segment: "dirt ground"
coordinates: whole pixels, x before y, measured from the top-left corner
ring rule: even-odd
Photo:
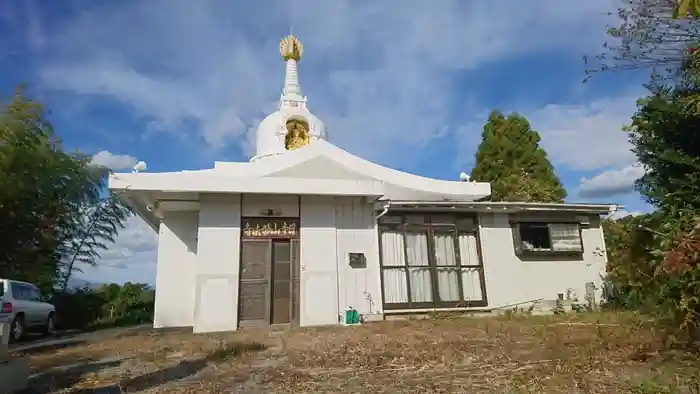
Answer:
[[[670,346],[670,338],[651,324],[634,315],[609,313],[538,317],[512,316],[488,318],[456,318],[438,317],[420,320],[385,321],[352,327],[299,328],[289,329],[251,329],[217,335],[196,335],[182,331],[139,330],[93,342],[76,341],[59,347],[39,348],[26,352],[36,375],[31,382],[32,392],[91,393],[145,392],[150,393],[366,393],[455,393],[700,393],[700,363],[698,356]]]

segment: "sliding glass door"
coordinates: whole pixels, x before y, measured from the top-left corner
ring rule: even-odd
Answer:
[[[436,216],[427,217],[424,221],[417,220],[421,216],[411,215],[414,217],[393,216],[380,223],[380,238],[383,292],[385,309],[399,309],[447,307],[482,306],[487,304],[486,300],[482,266],[478,246],[478,237],[474,219],[454,217]]]

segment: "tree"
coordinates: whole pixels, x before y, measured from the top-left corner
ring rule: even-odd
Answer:
[[[689,79],[670,87],[654,89],[650,96],[638,102],[638,109],[628,130],[633,149],[646,172],[636,183],[637,190],[652,204],[656,206],[662,218],[657,229],[648,229],[654,236],[655,249],[653,253],[658,256],[653,275],[654,279],[647,288],[649,296],[657,299],[657,310],[667,318],[688,328],[693,340],[698,340],[700,321],[700,139],[700,114],[688,105],[688,97],[697,96],[700,91]]]
[[[658,279],[655,275],[658,260],[654,253],[655,249],[659,246],[654,234],[664,216],[658,213],[635,216],[630,215],[620,219],[605,219],[602,223],[604,231],[608,263],[606,267],[607,276],[606,280],[612,286],[606,286],[605,302],[614,307],[651,311],[655,308],[658,302]]]
[[[61,253],[60,247],[70,231],[73,220],[72,202],[91,197],[83,168],[82,158],[71,156],[63,152],[50,124],[45,120],[43,107],[38,103],[25,98],[21,88],[16,91],[11,102],[0,111],[0,201],[0,228],[3,234],[0,244],[0,259],[3,275],[23,279],[33,279],[45,285],[51,283],[57,271]]]
[[[700,40],[700,9],[698,0],[628,0],[618,13],[621,25],[608,31],[614,40],[605,44],[606,51],[595,58],[598,64],[587,73],[600,71],[646,69],[651,70],[650,96],[638,102],[638,109],[628,130],[634,151],[646,172],[636,183],[637,190],[657,209],[656,215],[660,218],[653,226],[641,226],[653,237],[644,241],[651,250],[653,272],[641,261],[634,262],[637,269],[647,275],[642,286],[636,286],[643,298],[654,303],[654,312],[689,329],[691,340],[700,339],[700,198],[700,136],[700,54],[697,50]],[[635,287],[633,276],[628,275],[628,285]],[[634,242],[641,242],[641,238],[635,238]]]
[[[96,288],[77,289],[70,292],[58,292],[54,294],[51,301],[56,307],[59,325],[65,329],[87,329],[113,326],[141,324],[153,321],[155,294],[154,289],[145,284],[129,283],[122,285],[112,283],[102,285]]]
[[[641,69],[648,69],[655,73],[656,79],[663,80],[676,77],[688,49],[693,48],[700,38],[700,25],[696,19],[673,19],[673,11],[677,6],[676,0],[628,0],[616,11],[620,21],[619,25],[608,29],[608,35],[613,39],[603,44],[603,52],[592,58],[587,56],[583,58],[588,66],[587,75],[602,71],[615,71]]]
[[[471,174],[471,179],[475,181],[490,182],[492,189],[492,201],[516,201],[559,202],[563,201],[567,194],[548,159],[546,152],[539,146],[540,138],[539,133],[531,129],[527,119],[514,113],[506,117],[498,111],[493,111],[483,129],[482,140],[476,154],[476,162]]]
[[[119,230],[123,229],[126,221],[131,214],[130,209],[123,204],[117,195],[110,193],[108,197],[100,201],[95,205],[85,205],[83,215],[84,223],[70,241],[70,245],[64,258],[60,275],[62,291],[66,291],[72,275],[76,272],[82,272],[80,265],[97,266],[97,261],[101,256],[101,252],[107,250],[109,244],[114,242]]]
[[[683,87],[656,89],[652,95],[638,102],[639,109],[632,119],[632,124],[629,130],[633,151],[646,171],[636,184],[638,190],[651,204],[663,209],[683,209],[700,210],[700,117],[686,108],[685,98],[696,93]]]
[[[26,98],[21,87],[16,90],[10,102],[0,109],[0,231],[3,235],[0,239],[0,272],[3,276],[37,283],[44,290],[52,289],[59,274],[64,271],[67,257],[74,254],[74,241],[85,233],[85,212],[101,203],[104,195],[104,170],[90,165],[90,158],[77,152],[65,152],[50,123],[46,120],[44,107],[39,103]]]
[[[696,16],[700,11],[700,0],[627,0],[617,13],[620,19],[620,25],[608,29],[608,34],[612,39],[603,45],[604,51],[594,57],[583,56],[587,66],[585,82],[597,72],[635,70],[651,71],[650,86],[658,88],[670,83],[676,83],[688,79],[700,81],[700,51],[696,51],[700,43],[700,19],[695,17],[688,18],[679,16]],[[700,113],[700,95],[691,95],[684,98],[696,112]],[[687,67],[690,62],[694,67]]]
[[[696,17],[700,16],[700,0],[676,0],[677,3],[673,10],[672,15],[675,18]]]

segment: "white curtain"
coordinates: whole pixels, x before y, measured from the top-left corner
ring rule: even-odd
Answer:
[[[552,245],[552,249],[556,251],[582,251],[582,246],[578,224],[566,223],[550,223],[550,230]]]
[[[483,295],[481,289],[481,280],[478,268],[462,268],[461,270],[464,301],[483,300]],[[459,234],[458,241],[460,249],[461,266],[480,266],[477,244],[477,240],[475,234]]]
[[[405,266],[404,247],[404,243],[403,234],[395,231],[384,231],[381,236],[382,246],[382,263],[384,267],[401,266]]]
[[[479,257],[478,253],[476,236],[473,234],[459,234],[458,241],[460,250],[461,264],[463,266],[476,266],[480,265]]]
[[[409,268],[411,291],[411,296],[412,302],[432,302],[432,290],[430,272],[430,268]]]
[[[406,273],[404,268],[384,268],[383,271],[384,297],[385,303],[408,303],[408,295],[406,277]]]
[[[428,266],[428,241],[426,233],[408,233],[406,234],[408,266]]]
[[[464,301],[479,301],[483,300],[483,296],[481,288],[481,280],[478,268],[461,268],[462,274],[463,296]]]
[[[458,283],[458,268],[444,268],[437,267],[438,285],[438,291],[441,301],[459,301],[460,299]]]
[[[386,231],[382,233],[382,262],[384,267],[403,267],[401,268],[383,268],[383,272],[384,298],[386,303],[404,303],[408,302],[407,280],[405,268],[404,247],[404,239],[402,233],[391,231]]]
[[[456,266],[456,257],[454,247],[454,237],[449,234],[436,234],[434,237],[436,258],[436,262],[438,266]]]
[[[460,299],[458,280],[459,271],[455,266],[457,265],[454,244],[454,236],[447,234],[436,234],[434,237],[436,260],[437,267],[438,291],[441,301],[459,301]]]
[[[409,275],[411,291],[411,296],[412,302],[432,302],[432,290],[428,254],[428,241],[426,233],[407,233],[406,237],[408,261],[408,265],[413,267],[409,268]]]

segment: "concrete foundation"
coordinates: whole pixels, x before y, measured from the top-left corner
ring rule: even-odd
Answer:
[[[9,394],[21,391],[27,389],[30,372],[29,357],[21,356],[23,357],[13,357],[10,359],[4,361],[0,361],[0,394]]]
[[[29,358],[25,356],[20,357],[11,355],[8,348],[10,333],[10,324],[6,323],[0,323],[0,394],[10,394],[27,389],[30,372]]]

